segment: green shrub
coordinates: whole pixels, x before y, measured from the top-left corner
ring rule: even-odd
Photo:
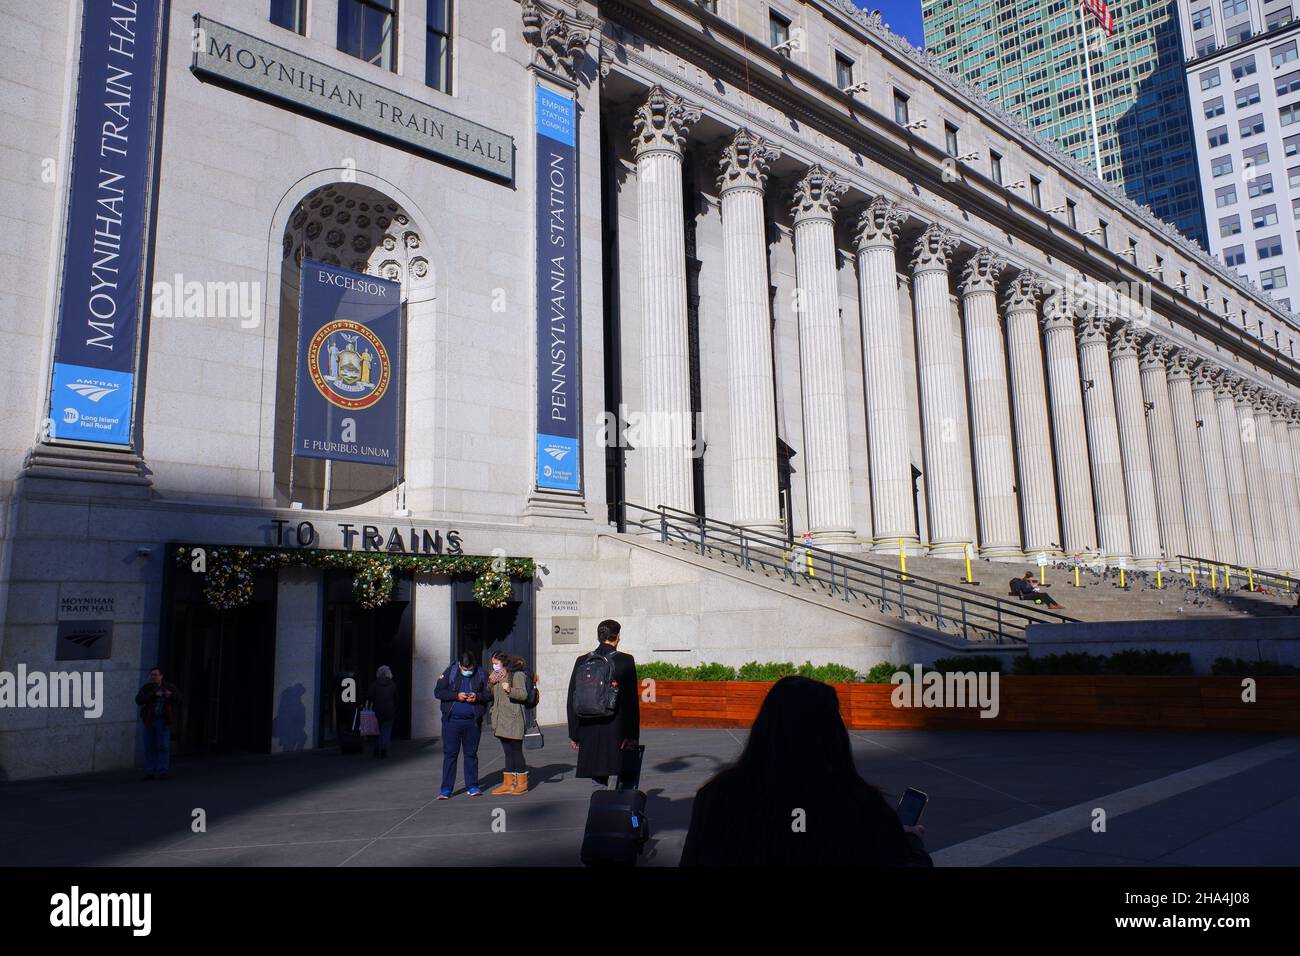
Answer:
[[[700,681],[735,681],[737,674],[736,669],[729,666],[714,662],[702,664],[694,668],[690,668],[691,676],[685,679]]]
[[[858,674],[853,668],[835,663],[828,663],[820,665],[814,665],[808,660],[797,669],[797,675],[832,684],[844,684],[858,682]]]
[[[1127,650],[1113,654],[1106,660],[1105,669],[1106,674],[1143,676],[1192,674],[1191,656],[1186,652],[1165,652],[1149,649],[1147,650]]]
[[[751,661],[741,666],[738,671],[738,680],[750,682],[774,682],[782,677],[795,674],[797,670],[796,666],[791,662],[767,663],[760,663],[756,661]]]
[[[892,675],[900,670],[909,670],[909,668],[888,662],[881,662],[868,670],[862,679],[865,683],[886,684],[891,682]]]
[[[1249,661],[1238,658],[1219,657],[1213,662],[1211,670],[1213,675],[1250,677],[1265,676],[1300,676],[1300,667],[1268,661]]]
[[[1083,675],[1100,674],[1104,672],[1107,657],[1079,652],[1071,653],[1046,655],[1042,657],[1031,657],[1026,654],[1017,658],[1014,665],[1014,673],[1018,675]]]
[[[639,679],[670,680],[685,680],[690,679],[689,675],[690,669],[681,665],[664,661],[650,661],[637,664],[637,675]]]
[[[1005,663],[1003,658],[993,655],[964,655],[937,659],[925,669],[938,671],[942,673],[955,672],[1003,672]]]

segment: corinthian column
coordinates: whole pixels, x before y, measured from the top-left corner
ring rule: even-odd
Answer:
[[[917,545],[912,498],[911,466],[906,431],[900,424],[906,421],[906,371],[897,287],[896,242],[899,228],[908,216],[901,206],[883,197],[876,197],[859,217],[856,234],[859,292],[864,349],[865,397],[867,416],[875,550],[887,554],[897,553],[899,538],[907,545]]]
[[[1065,550],[1069,552],[1089,551],[1098,546],[1093,494],[1090,481],[1088,446],[1075,333],[1075,302],[1067,290],[1056,290],[1049,297],[1043,311],[1044,346],[1046,354],[1051,417]]]
[[[650,427],[640,452],[644,461],[646,504],[655,507],[664,505],[686,511],[693,510],[691,409],[682,173],[682,151],[688,129],[701,116],[700,109],[656,85],[634,117],[641,266],[643,403]]]
[[[1290,567],[1293,548],[1290,534],[1288,509],[1285,502],[1280,453],[1274,423],[1275,398],[1268,394],[1260,394],[1255,409],[1256,432],[1259,440],[1260,455],[1267,487],[1270,521],[1269,526],[1274,546],[1274,563],[1269,567],[1273,570],[1284,570]]]
[[[1208,483],[1200,450],[1198,419],[1192,392],[1190,362],[1181,350],[1165,350],[1165,372],[1168,384],[1170,417],[1174,434],[1180,482],[1179,495],[1186,524],[1186,546],[1189,550],[1182,552],[1197,557],[1214,558],[1216,547],[1210,509]],[[1163,480],[1163,467],[1157,463],[1157,494],[1161,494],[1160,485]]]
[[[1138,364],[1138,334],[1131,324],[1116,325],[1111,335],[1111,369],[1114,387],[1122,466],[1131,543],[1136,565],[1151,568],[1161,555],[1161,547],[1149,435]]]
[[[1274,426],[1279,454],[1279,463],[1284,503],[1288,511],[1288,524],[1291,547],[1285,569],[1293,571],[1300,567],[1300,485],[1297,477],[1300,472],[1300,459],[1294,443],[1300,438],[1300,424],[1296,419],[1298,407],[1290,403],[1279,403],[1275,408]]]
[[[1266,569],[1276,568],[1278,561],[1274,529],[1272,519],[1262,445],[1263,436],[1259,433],[1255,411],[1259,389],[1239,379],[1233,391],[1233,395],[1246,479],[1247,501],[1254,535],[1255,555],[1254,566]]]
[[[848,185],[820,166],[815,166],[796,184],[793,209],[797,281],[805,463],[809,521],[817,543],[849,543],[852,538],[852,524],[846,395],[838,300],[834,216],[839,198]]]
[[[1238,379],[1219,369],[1215,382],[1215,404],[1219,425],[1227,478],[1228,497],[1232,518],[1237,564],[1251,566],[1257,563],[1252,521],[1247,490],[1247,482],[1240,430],[1233,400],[1233,391]]]
[[[1229,486],[1227,457],[1217,408],[1216,383],[1219,369],[1209,363],[1201,362],[1195,366],[1191,381],[1202,462],[1206,480],[1205,489],[1213,536],[1214,548],[1207,556],[1226,563],[1239,564]]]
[[[1018,470],[1017,488],[1023,519],[1024,551],[1031,553],[1055,550],[1061,546],[1057,509],[1043,357],[1039,334],[1038,302],[1043,292],[1042,279],[1031,271],[1023,271],[1004,289],[1003,300],[1010,374],[1010,397]]]
[[[961,344],[953,335],[948,266],[959,241],[951,232],[937,225],[930,225],[916,243],[912,264],[916,327],[916,344],[925,464],[925,480],[930,531],[930,554],[958,557],[975,538],[971,522],[972,482],[964,395]]]
[[[961,278],[968,381],[972,424],[974,473],[981,551],[989,558],[1015,559],[1021,552],[1006,364],[1006,344],[998,315],[995,282],[1008,263],[986,248],[978,249],[966,263]]]
[[[780,153],[747,129],[740,129],[723,152],[719,183],[726,278],[733,519],[738,524],[773,530],[780,528],[780,506],[777,479],[776,434],[770,308],[764,202],[764,188],[770,164]]]
[[[1178,555],[1188,553],[1188,540],[1176,435],[1173,423],[1166,360],[1170,347],[1169,343],[1158,335],[1147,338],[1142,344],[1139,362],[1142,398],[1146,407],[1146,421],[1160,541],[1166,558],[1172,560]]]
[[[1115,396],[1107,348],[1108,322],[1094,307],[1078,324],[1079,350],[1089,454],[1096,501],[1099,548],[1106,561],[1133,557],[1123,465],[1116,413]]]

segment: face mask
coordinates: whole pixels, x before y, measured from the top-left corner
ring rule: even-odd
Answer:
[[[472,676],[473,672],[473,669],[466,669],[462,667],[460,670],[462,675],[466,677]]]
[[[498,662],[493,662],[493,668],[495,672],[501,672],[503,669],[503,665]]]

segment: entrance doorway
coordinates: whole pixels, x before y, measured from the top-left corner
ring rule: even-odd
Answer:
[[[160,664],[167,680],[175,684],[182,698],[172,742],[173,753],[270,752],[275,660],[275,573],[265,572],[255,574],[252,600],[242,608],[218,611],[205,601],[193,574],[175,574],[160,649]]]
[[[340,571],[328,571],[325,576],[325,610],[321,660],[320,686],[324,691],[319,712],[319,738],[322,747],[337,744],[338,719],[350,719],[351,706],[340,705],[336,691],[341,676],[350,672],[356,679],[356,702],[363,704],[379,667],[386,664],[391,670],[398,689],[398,709],[392,733],[393,739],[410,739],[410,727],[413,635],[411,605],[411,578],[396,574],[391,600],[376,609],[368,610],[355,603],[352,593],[352,574]]]
[[[471,580],[453,581],[454,618],[453,627],[455,638],[452,650],[455,657],[467,650],[473,653],[481,666],[488,667],[491,656],[499,650],[524,659],[530,672],[535,671],[532,581],[513,581],[510,600],[505,607],[498,609],[483,608],[473,597]]]

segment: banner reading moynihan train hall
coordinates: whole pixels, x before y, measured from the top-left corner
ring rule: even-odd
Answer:
[[[576,107],[573,98],[538,86],[536,93],[536,164],[537,201],[536,218],[537,401],[536,484],[538,489],[581,491],[580,320],[578,278]]]
[[[310,260],[304,260],[301,280],[298,366],[293,453],[298,456],[395,466],[400,464],[401,384],[401,284]]]
[[[127,447],[132,446],[136,382],[141,352],[140,327],[145,306],[153,183],[153,161],[161,52],[162,18],[167,0],[86,0],[84,5],[68,199],[49,411],[50,438]]]

